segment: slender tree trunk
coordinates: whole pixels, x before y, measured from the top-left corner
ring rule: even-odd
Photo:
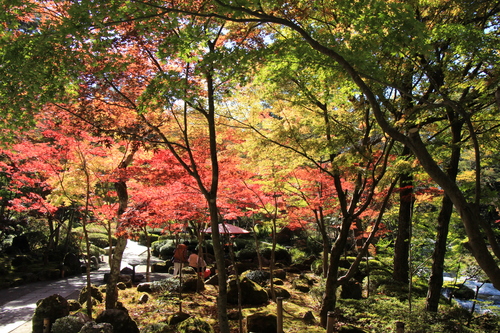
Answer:
[[[218,280],[218,284],[219,290],[217,298],[217,313],[221,332],[229,333],[229,325],[227,313],[227,273],[225,263],[223,246],[220,235],[218,231],[218,224],[219,222],[217,205],[215,199],[208,200],[210,215],[210,219],[212,231],[212,238],[215,257],[216,261]]]
[[[150,278],[151,250],[151,238],[150,234],[147,229],[147,226],[144,227],[144,228],[146,239],[147,252],[146,269],[146,282],[150,282]]]
[[[87,218],[88,210],[82,224],[83,228],[85,242],[86,248],[86,254],[85,258],[86,272],[87,297],[86,301],[87,307],[87,315],[92,319],[92,304],[91,281],[91,275],[90,277],[91,269],[91,253],[90,242],[87,229]],[[86,194],[89,195],[89,193]]]
[[[254,222],[253,228],[253,232],[256,249],[257,255],[258,260],[259,270],[262,270],[263,268],[262,258],[260,250],[260,243],[257,237],[257,231],[255,227],[255,223]]]
[[[121,234],[117,234],[117,243],[113,250],[112,257],[109,263],[110,269],[109,279],[106,288],[106,303],[105,305],[106,309],[115,309],[118,299],[118,293],[117,284],[119,279],[122,257],[127,244],[127,237]],[[128,192],[125,180],[119,180],[114,183],[118,199],[117,222],[117,228],[119,230],[120,218],[125,211],[128,205]],[[139,148],[138,146],[133,146],[130,152],[120,164],[118,169],[125,170],[132,162],[135,154]]]
[[[71,237],[73,225],[76,213],[74,207],[71,207],[70,205],[69,210],[70,208],[70,213],[68,219],[68,224],[64,246],[64,253],[67,254],[69,249],[69,246],[71,241]]]
[[[84,235],[86,250],[86,254],[85,258],[86,268],[87,290],[87,315],[92,319],[92,303],[91,282],[91,278],[90,274],[91,270],[91,249],[89,237],[87,228],[89,219],[90,196],[91,194],[91,181],[89,172],[86,161],[86,157],[81,153],[82,168],[85,174],[86,185],[85,200],[85,209],[82,224]]]
[[[47,246],[44,252],[43,261],[45,265],[47,265],[49,261],[49,253],[53,252],[54,242],[55,231],[53,217],[49,214],[48,218],[49,230],[49,241]]]
[[[315,217],[316,222],[322,238],[322,273],[323,277],[326,277],[328,270],[329,260],[330,244],[330,240],[328,236],[326,224],[324,221],[324,217],[322,208],[321,207],[317,210],[313,210]]]
[[[410,173],[406,173],[400,176],[400,188],[401,188],[399,201],[400,203],[398,221],[398,227],[394,251],[394,259],[393,280],[406,284],[409,282],[409,255],[410,239],[411,219],[413,203],[413,178]],[[406,147],[403,153],[408,155],[409,151]]]

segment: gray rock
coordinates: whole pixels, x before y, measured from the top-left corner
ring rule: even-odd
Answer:
[[[92,321],[85,324],[79,332],[80,333],[113,333],[113,327],[111,324],[107,323],[97,323]]]

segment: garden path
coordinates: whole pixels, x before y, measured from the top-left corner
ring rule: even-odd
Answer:
[[[10,288],[4,290],[0,290],[0,333],[32,333],[32,327],[31,319],[34,313],[37,301],[54,294],[58,294],[68,299],[74,299],[78,298],[79,292],[87,282],[84,274],[58,280],[42,281],[37,282]],[[139,262],[144,264],[136,266],[136,273],[145,274],[146,270],[145,265],[147,253],[146,247],[129,240],[123,256],[122,267],[130,267],[129,263],[135,263]],[[109,265],[106,263],[101,263],[99,269],[91,272],[91,280],[93,284],[99,285],[103,283],[104,273],[109,272]],[[161,279],[165,274],[156,273],[151,275],[151,280]],[[151,263],[158,262],[162,260],[152,257]]]

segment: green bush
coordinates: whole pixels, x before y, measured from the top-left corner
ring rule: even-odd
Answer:
[[[155,256],[159,257],[162,259],[167,260],[171,258],[172,257],[176,247],[175,242],[174,240],[170,239],[163,239],[153,242],[151,245],[152,254]]]
[[[89,241],[94,245],[100,248],[105,248],[109,246],[108,236],[107,234],[99,233],[89,233]]]
[[[304,251],[294,247],[293,247],[289,249],[289,251],[291,258],[292,262],[301,262],[309,257],[309,255]]]
[[[174,240],[166,240],[164,244],[160,247],[158,257],[164,260],[169,260],[173,255],[176,248],[176,246]]]
[[[56,319],[56,320],[52,326],[51,331],[53,333],[79,333],[84,324],[83,320],[75,316],[67,316],[60,318]]]
[[[321,259],[316,259],[311,265],[311,269],[314,274],[319,276],[323,274],[323,260]],[[293,262],[295,262],[294,260]]]

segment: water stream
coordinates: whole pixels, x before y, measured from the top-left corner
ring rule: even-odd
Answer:
[[[480,286],[474,312],[482,314],[489,312],[494,312],[500,315],[500,291],[494,287],[492,283],[485,283],[477,281],[471,280],[467,280],[464,285],[476,292],[478,286],[479,288]],[[465,300],[454,298],[455,301],[461,306],[469,310],[472,308],[474,301],[473,299]],[[450,289],[444,288],[442,293],[445,297],[449,297]],[[453,281],[456,279],[449,277],[444,277],[444,281]],[[460,279],[457,280],[457,284],[461,284],[465,279],[464,278]]]

